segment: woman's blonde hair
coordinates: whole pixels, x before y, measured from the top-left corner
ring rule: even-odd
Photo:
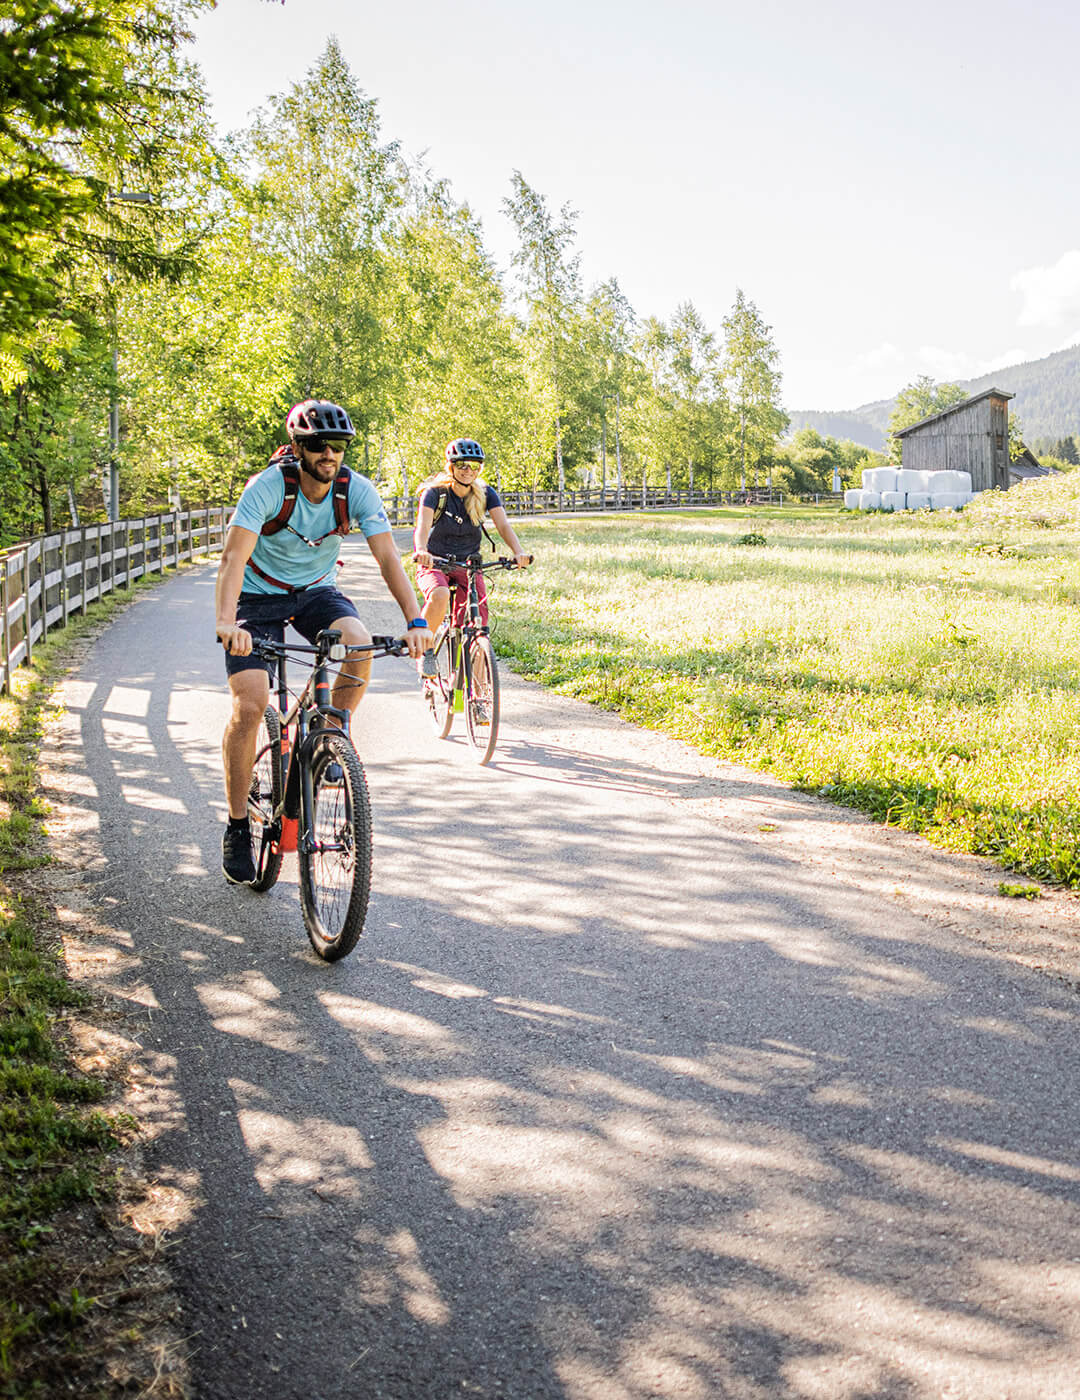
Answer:
[[[468,515],[473,524],[481,525],[486,514],[487,484],[479,475],[473,481],[466,496],[462,498]],[[445,486],[450,491],[454,479],[449,469],[444,469],[424,481],[419,488],[420,498],[429,487],[441,488]]]

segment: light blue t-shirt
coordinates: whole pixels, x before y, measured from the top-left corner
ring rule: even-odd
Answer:
[[[259,534],[251,560],[269,575],[297,589],[322,581],[333,586],[335,566],[340,550],[342,536],[329,533],[336,529],[332,490],[320,503],[313,504],[299,491],[288,526],[268,537],[260,534],[263,525],[276,517],[285,497],[284,476],[275,462],[250,481],[242,493],[230,523]],[[348,498],[350,528],[360,529],[366,538],[390,531],[390,524],[376,488],[366,477],[350,471]],[[245,568],[242,592],[279,595],[282,591],[258,576],[250,567]],[[314,548],[297,536],[313,541],[326,537]]]

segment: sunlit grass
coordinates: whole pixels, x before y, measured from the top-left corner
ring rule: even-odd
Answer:
[[[1080,885],[1080,765],[1074,740],[1080,720],[1080,566],[1080,473],[987,498],[961,514],[860,515],[829,508],[656,515],[520,525],[539,565],[498,591],[496,644],[519,668],[558,690],[615,709],[633,721],[672,733],[709,754],[735,759],[959,849],[984,853],[1041,878]],[[765,547],[742,540],[763,534]]]

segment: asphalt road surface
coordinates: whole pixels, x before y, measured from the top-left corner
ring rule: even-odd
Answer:
[[[219,872],[223,809],[219,746],[227,695],[212,626],[214,566],[196,566],[139,598],[94,640],[65,685],[66,708],[44,755],[67,880],[66,912],[78,968],[129,1010],[150,1171],[173,1222],[172,1265],[198,1400],[430,1400],[470,1395],[525,1400],[871,1400],[1044,1400],[1080,1396],[1080,1019],[1074,985],[1016,962],[1013,949],[1076,938],[1075,901],[1001,901],[993,867],[945,854],[504,674],[504,730],[491,768],[472,763],[460,718],[447,743],[431,734],[411,665],[381,659],[356,730],[375,809],[375,887],[364,938],[351,957],[330,967],[314,957],[301,926],[294,857],[269,895],[228,886]],[[344,584],[375,631],[397,624],[364,545],[348,541]]]

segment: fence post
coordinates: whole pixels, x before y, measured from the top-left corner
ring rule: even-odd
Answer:
[[[22,586],[25,603],[24,614],[24,630],[26,649],[26,662],[30,663],[32,655],[32,621],[30,543],[24,547],[22,570]]]
[[[103,568],[102,530],[99,525],[95,530],[96,589],[98,602],[103,598],[103,582],[102,578]]]
[[[2,615],[3,665],[3,690],[10,695],[11,687],[11,670],[10,659],[11,649],[8,610],[8,572],[6,555],[0,555],[0,604]]]
[[[59,563],[60,567],[60,598],[62,613],[62,626],[66,629],[68,624],[69,612],[67,578],[67,531],[62,529],[60,539]]]

